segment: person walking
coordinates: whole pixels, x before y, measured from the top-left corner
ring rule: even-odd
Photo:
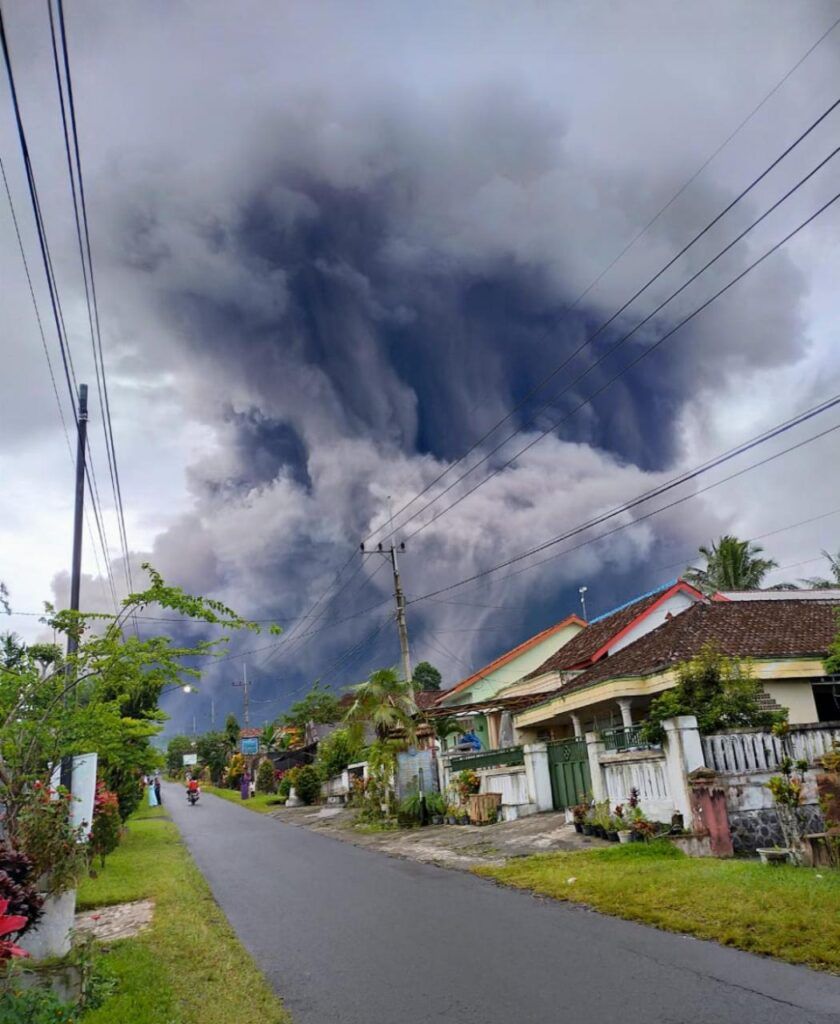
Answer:
[[[158,806],[158,802],[154,784],[150,778],[147,782],[147,794],[149,807],[154,807]]]
[[[161,785],[161,779],[160,774],[158,771],[155,776],[153,786],[157,803],[162,806]]]

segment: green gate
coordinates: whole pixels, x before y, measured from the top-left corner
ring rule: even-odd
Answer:
[[[591,792],[591,782],[586,741],[582,738],[567,739],[547,743],[549,769],[552,788],[553,804],[555,809],[561,810],[585,801]]]

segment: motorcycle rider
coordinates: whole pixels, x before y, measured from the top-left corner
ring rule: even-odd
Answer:
[[[200,794],[200,789],[198,780],[190,775],[187,782],[187,790],[188,800],[194,802]]]

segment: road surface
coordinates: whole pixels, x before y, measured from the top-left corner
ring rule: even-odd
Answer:
[[[187,806],[182,790],[167,784],[163,800],[232,925],[298,1024],[551,1024],[799,1024],[840,1021],[840,978],[826,975],[506,889],[464,873],[394,858],[277,821],[205,793],[195,809]]]

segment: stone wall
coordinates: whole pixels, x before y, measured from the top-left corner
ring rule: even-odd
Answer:
[[[760,847],[786,846],[774,807],[729,812],[729,820],[734,850],[735,854],[750,854]],[[824,831],[823,819],[818,806],[811,804],[801,808],[801,820],[804,834]]]

